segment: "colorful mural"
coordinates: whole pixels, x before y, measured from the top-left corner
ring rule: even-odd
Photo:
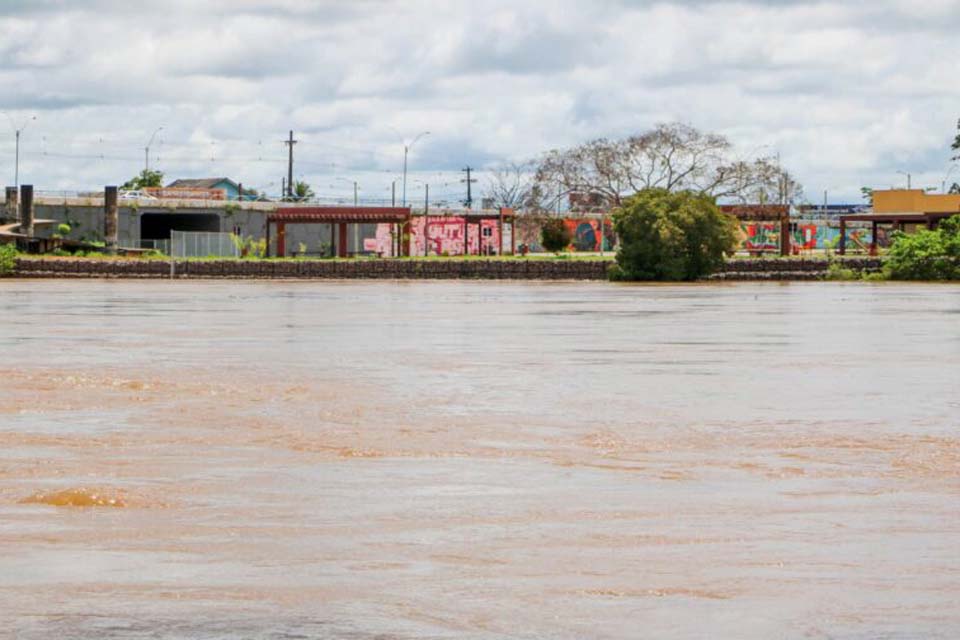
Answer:
[[[791,224],[792,245],[795,250],[822,250],[828,247],[835,248],[838,243],[839,227],[830,225],[821,221],[798,221]],[[740,224],[744,235],[743,250],[750,252],[779,252],[780,224],[775,222],[744,222]],[[868,251],[872,240],[872,232],[868,226],[859,227],[847,226],[847,245],[852,250]],[[881,227],[878,231],[878,243],[881,248],[889,245],[888,231]]]
[[[612,226],[609,220],[604,220],[602,238],[603,246],[601,247],[600,219],[565,219],[564,224],[571,233],[572,237],[571,250],[575,251],[592,252],[609,251],[613,250],[615,239]]]

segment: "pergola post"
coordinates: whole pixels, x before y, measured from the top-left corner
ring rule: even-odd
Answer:
[[[498,247],[497,255],[503,256],[503,210],[504,209],[500,208],[497,223]]]
[[[463,255],[465,256],[469,255],[469,247],[468,230],[469,232],[468,222],[466,214],[464,214],[463,225]]]
[[[285,222],[277,222],[277,257],[281,258],[285,257]]]
[[[511,237],[511,255],[516,255],[516,215],[511,215],[510,221]]]
[[[785,215],[782,215],[780,221],[780,256],[790,256],[791,247],[790,226],[789,214]]]
[[[878,223],[875,219],[872,223],[872,234],[870,248],[870,256],[876,256],[878,252]]]
[[[338,256],[342,258],[346,258],[348,253],[348,242],[347,223],[340,223],[338,226]]]
[[[846,247],[846,220],[841,217],[840,222],[840,227],[839,231],[840,235],[838,250],[839,255],[845,255]]]
[[[271,227],[271,222],[268,216],[268,219],[267,217],[265,237],[266,241],[264,254],[267,258],[271,257],[271,235],[270,231]]]

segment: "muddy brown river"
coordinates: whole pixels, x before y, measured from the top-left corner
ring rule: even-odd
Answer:
[[[0,281],[0,638],[441,638],[954,638],[960,635],[960,286],[813,283],[666,286],[554,283]]]

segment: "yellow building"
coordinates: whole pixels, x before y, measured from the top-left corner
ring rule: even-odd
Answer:
[[[873,190],[873,212],[877,214],[890,213],[946,213],[955,212],[960,213],[960,194],[931,194],[919,189],[893,189],[889,190]]]

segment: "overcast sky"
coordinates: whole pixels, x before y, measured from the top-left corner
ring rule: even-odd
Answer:
[[[404,142],[429,129],[410,154],[409,198],[422,198],[421,182],[429,182],[434,199],[460,196],[460,168],[535,158],[544,151],[600,137],[617,137],[674,119],[729,136],[744,155],[777,154],[804,185],[808,200],[859,201],[859,187],[904,185],[909,171],[915,187],[939,187],[949,168],[949,148],[960,113],[960,0],[868,0],[852,2],[660,2],[532,0],[415,1],[223,0],[0,0],[0,108],[11,118],[0,117],[0,182],[13,184],[15,127],[28,123],[21,140],[20,180],[44,190],[90,189],[123,181],[144,167],[144,146],[159,126],[149,162],[169,178],[225,176],[275,194],[287,169],[284,137],[295,130],[295,178],[308,180],[320,195],[352,195],[352,180],[360,182],[361,198],[388,197],[391,179],[402,171]]]

